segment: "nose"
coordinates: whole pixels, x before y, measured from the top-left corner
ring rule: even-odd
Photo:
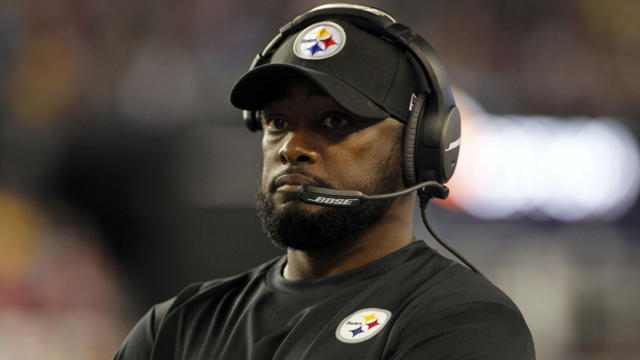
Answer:
[[[284,164],[297,164],[304,163],[313,164],[317,163],[320,155],[315,146],[312,138],[303,131],[291,131],[278,151],[278,159]]]

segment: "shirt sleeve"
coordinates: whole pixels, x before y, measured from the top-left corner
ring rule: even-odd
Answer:
[[[535,353],[531,334],[524,320],[519,312],[504,305],[496,303],[483,302],[457,306],[444,312],[422,318],[416,317],[403,330],[391,359],[415,360],[420,359],[434,360],[439,359],[454,360],[459,359],[472,360],[535,360]]]
[[[172,299],[156,305],[155,305],[137,322],[120,347],[114,357],[114,360],[146,360],[150,359],[157,332],[161,322],[171,306],[174,300]]]

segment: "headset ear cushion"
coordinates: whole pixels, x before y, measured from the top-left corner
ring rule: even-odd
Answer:
[[[416,184],[417,175],[416,173],[415,154],[416,136],[424,104],[426,97],[426,93],[420,93],[416,98],[408,120],[405,125],[403,147],[403,170],[405,185],[410,186]]]
[[[253,132],[254,131],[261,130],[262,126],[261,125],[261,114],[259,111],[243,110],[242,113],[244,122],[246,126],[249,130]]]

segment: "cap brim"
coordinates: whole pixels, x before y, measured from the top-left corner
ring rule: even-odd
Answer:
[[[273,100],[273,96],[270,91],[285,78],[293,73],[305,77],[323,90],[340,105],[350,112],[362,118],[383,119],[390,116],[389,114],[356,89],[343,81],[332,76],[318,71],[289,64],[266,64],[253,69],[241,77],[233,87],[230,96],[231,103],[238,108],[246,110],[261,110],[265,106],[267,101]]]

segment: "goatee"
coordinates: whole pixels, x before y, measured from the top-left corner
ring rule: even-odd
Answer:
[[[379,223],[393,203],[394,199],[389,199],[369,201],[354,207],[325,207],[319,211],[311,212],[303,208],[300,201],[295,198],[296,193],[287,193],[284,199],[286,206],[276,209],[273,199],[275,188],[271,183],[266,191],[259,191],[257,195],[257,207],[259,216],[266,234],[273,243],[280,247],[308,251],[345,247],[351,244],[363,234],[366,230]],[[398,179],[402,176],[399,158],[391,157],[382,162],[377,174],[385,174],[366,185],[361,189],[356,189],[368,194],[378,194],[399,191]],[[330,184],[314,177],[319,186],[332,188]],[[309,175],[303,171],[296,171]]]

